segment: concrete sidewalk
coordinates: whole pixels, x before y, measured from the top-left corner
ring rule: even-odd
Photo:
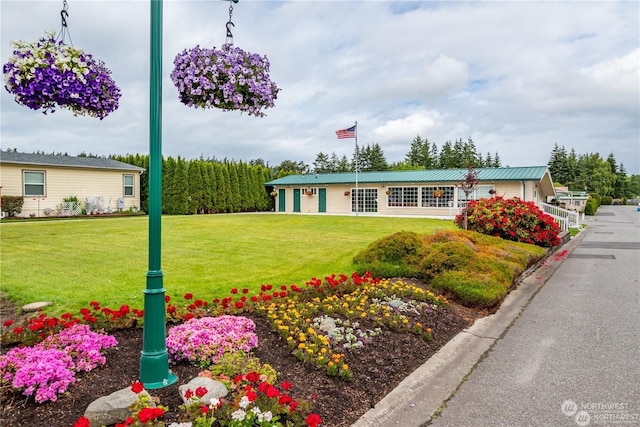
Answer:
[[[604,207],[600,212],[605,220],[591,222],[586,230],[557,251],[527,277],[510,293],[496,313],[479,320],[471,327],[459,334],[352,426],[356,427],[375,426],[479,426],[576,425],[575,417],[585,411],[595,421],[596,415],[605,416],[603,405],[618,404],[620,417],[632,420],[640,410],[640,338],[639,334],[640,314],[638,251],[640,244],[639,213],[626,207]],[[576,404],[576,411],[561,407],[567,402]],[[612,372],[608,373],[609,360],[616,360]],[[636,417],[633,425],[640,425],[640,419]],[[599,404],[601,414],[594,411]],[[616,293],[613,298],[607,288]],[[592,408],[591,414],[583,408]]]

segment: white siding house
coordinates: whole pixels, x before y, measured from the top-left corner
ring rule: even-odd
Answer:
[[[265,183],[275,197],[276,212],[389,215],[398,216],[452,217],[458,214],[467,201],[496,195],[506,198],[517,197],[526,201],[532,201],[538,205],[546,201],[549,196],[556,196],[553,183],[547,166],[533,167],[483,168],[475,169],[478,173],[478,185],[468,197],[459,185],[469,170],[461,169],[373,172],[346,173],[290,175]]]
[[[102,213],[140,208],[140,175],[145,169],[111,159],[101,158],[64,156],[10,152],[0,152],[0,188],[2,196],[21,196],[24,200],[21,216],[33,216],[38,217],[61,214],[63,199],[75,196],[80,201],[81,207],[90,213],[98,211]]]

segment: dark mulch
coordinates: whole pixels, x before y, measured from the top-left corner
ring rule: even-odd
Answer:
[[[429,342],[412,334],[386,331],[362,349],[347,353],[347,361],[353,372],[352,381],[345,381],[336,377],[329,377],[323,372],[313,366],[299,362],[290,352],[283,339],[273,331],[265,320],[257,316],[251,316],[255,322],[259,343],[254,352],[263,362],[271,365],[280,373],[279,381],[291,381],[294,385],[293,396],[298,399],[315,398],[314,410],[322,417],[324,426],[349,426],[393,389],[406,377],[458,333],[486,313],[462,307],[453,303],[447,309],[436,310],[422,316],[421,323],[432,328],[434,339]],[[142,347],[142,331],[137,328],[109,332],[119,341],[118,348],[108,352],[106,366],[78,376],[75,384],[55,402],[36,404],[33,400],[4,388],[0,389],[0,426],[71,426],[84,412],[89,403],[99,397],[130,386],[137,378]],[[178,395],[177,388],[198,374],[199,369],[185,363],[170,367],[179,378],[178,382],[172,386],[150,391],[151,395],[159,397],[161,403],[170,409],[164,419],[169,422],[177,421],[175,409],[182,403]],[[11,306],[3,299],[2,318],[10,317]]]

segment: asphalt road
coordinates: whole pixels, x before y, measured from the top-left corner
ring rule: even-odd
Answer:
[[[424,425],[437,426],[640,426],[640,212],[633,206],[602,206],[595,217],[587,220],[587,229],[580,234],[575,246],[514,322],[508,327],[462,383],[438,415]]]

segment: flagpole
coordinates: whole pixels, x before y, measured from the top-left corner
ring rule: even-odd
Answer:
[[[358,154],[357,133],[358,133],[357,122],[356,120],[355,125],[355,161],[356,159],[355,166],[355,185],[356,191],[355,189],[356,197],[356,216],[358,216],[359,207],[359,203],[358,178],[358,171],[359,167]]]

